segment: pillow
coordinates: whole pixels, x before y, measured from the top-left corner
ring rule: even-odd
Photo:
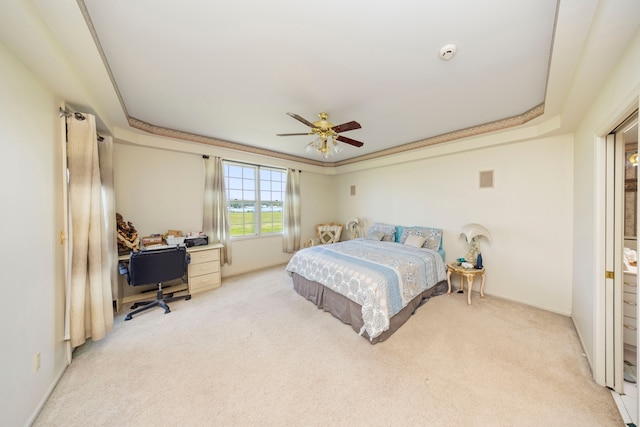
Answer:
[[[400,243],[400,241],[402,234],[403,227],[401,226],[397,226],[395,227],[396,231],[395,236],[395,241],[398,243]]]
[[[381,240],[384,241],[395,241],[395,234],[396,230],[395,226],[389,224],[381,223],[373,223],[369,228],[367,234],[369,234],[373,232],[377,232],[382,231],[384,235]]]
[[[412,227],[402,227],[402,234],[400,239],[400,243],[404,243],[410,235],[415,235],[420,236],[425,238],[425,242],[423,243],[422,247],[428,248],[434,250],[438,250],[440,246],[442,237],[442,229],[437,229],[425,227],[419,227],[416,226]]]
[[[366,240],[373,240],[380,241],[385,235],[384,231],[379,230],[375,231],[369,231],[365,237]]]
[[[409,235],[405,240],[404,245],[420,248],[422,247],[426,240],[426,238],[422,236],[414,235]]]

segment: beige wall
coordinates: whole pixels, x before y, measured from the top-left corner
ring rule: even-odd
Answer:
[[[344,224],[349,217],[357,216],[365,220],[366,225],[379,221],[405,225],[426,225],[444,228],[444,245],[449,261],[466,253],[466,244],[459,237],[460,227],[469,222],[480,222],[492,230],[493,242],[482,242],[483,255],[488,269],[486,292],[567,315],[571,313],[572,190],[573,186],[572,136],[568,135],[513,142],[503,135],[499,138],[486,137],[412,154],[414,161],[395,163],[398,159],[387,159],[387,165],[376,164],[371,170],[364,164],[361,171],[338,170],[335,176],[306,171],[301,174],[303,241],[312,238],[315,224],[332,221]],[[150,143],[142,145],[115,144],[116,209],[144,235],[176,228],[187,231],[201,229],[202,213],[203,171],[201,153],[195,153],[189,145],[176,141],[166,147],[159,147],[161,140],[151,137]],[[232,244],[233,265],[223,267],[223,277],[287,262],[291,255],[282,253],[281,236],[235,239]],[[479,171],[494,170],[495,188],[478,189]],[[356,185],[356,196],[350,196],[350,185]],[[234,153],[218,153],[228,159]],[[466,150],[467,145],[477,146],[475,150]],[[267,159],[253,159],[264,164]],[[515,140],[521,136],[513,133]]]
[[[179,229],[185,232],[202,230],[203,191],[204,187],[204,162],[200,155],[115,143],[114,148],[114,181],[117,212],[123,215],[125,221],[131,221],[141,236],[157,233],[163,233],[170,229]]]
[[[574,209],[575,213],[573,222],[574,236],[574,250],[572,264],[574,273],[572,306],[573,310],[573,318],[581,338],[587,356],[598,380],[602,381],[603,374],[604,326],[601,296],[604,267],[602,261],[604,250],[603,236],[604,224],[604,205],[602,189],[604,184],[603,152],[604,148],[603,138],[632,111],[638,108],[638,97],[640,93],[640,32],[636,31],[636,35],[628,46],[612,72],[603,84],[598,96],[576,130],[574,156],[575,168]]]
[[[59,103],[50,90],[40,84],[33,74],[6,49],[4,44],[0,42],[0,145],[2,164],[0,171],[0,197],[3,207],[0,211],[0,220],[3,225],[2,236],[3,242],[1,260],[3,279],[0,286],[4,299],[0,313],[0,341],[2,345],[2,362],[0,366],[0,417],[3,425],[12,426],[28,425],[66,368],[64,344],[64,284],[63,253],[58,234],[62,227],[61,181],[62,176],[60,148],[61,126],[57,114]],[[41,368],[35,373],[33,366],[35,353],[41,354]]]
[[[163,233],[170,229],[179,229],[185,231],[200,231],[202,227],[203,194],[204,188],[204,170],[202,154],[221,156],[225,159],[279,167],[301,167],[278,161],[204,147],[177,141],[170,141],[152,137],[141,141],[126,132],[114,146],[114,163],[116,210],[124,216],[125,221],[131,221],[141,236],[153,233]],[[313,237],[315,224],[334,220],[336,197],[333,191],[334,177],[312,169],[303,171],[300,180],[301,189],[303,242]],[[223,266],[222,273],[224,277],[288,262],[292,254],[282,253],[282,236],[278,235],[234,239],[231,244],[232,264]],[[135,145],[124,141],[126,137],[136,140]]]
[[[337,175],[338,217],[358,216],[365,219],[368,225],[375,220],[402,225],[421,225],[443,228],[447,262],[466,254],[467,244],[459,235],[460,228],[466,223],[475,222],[485,225],[492,233],[492,241],[481,240],[481,247],[487,271],[486,293],[517,301],[567,315],[571,313],[572,193],[572,135],[564,135],[491,146],[491,138],[484,138],[484,148],[460,152],[455,143],[437,150],[426,150],[419,160]],[[479,171],[494,170],[494,188],[479,189]],[[356,196],[349,196],[350,185],[356,185]],[[471,140],[460,144],[478,145]]]

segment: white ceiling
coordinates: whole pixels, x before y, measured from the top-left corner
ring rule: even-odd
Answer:
[[[385,2],[327,0],[316,4],[292,0],[252,1],[204,1],[159,2],[155,0],[117,1],[83,0],[128,116],[152,125],[303,157],[320,158],[303,150],[311,136],[276,137],[276,133],[306,132],[308,128],[284,113],[293,112],[313,122],[320,111],[326,111],[335,125],[354,120],[362,124],[362,129],[346,132],[344,136],[364,142],[362,149],[348,146],[331,161],[338,161],[522,114],[544,102],[556,11],[556,0],[459,0],[435,2],[412,0]],[[458,52],[449,62],[439,59],[439,49],[447,43],[457,44]]]
[[[324,165],[339,165],[395,150],[424,145],[470,134],[458,131],[472,128],[471,134],[519,124],[570,131],[582,117],[624,48],[638,30],[640,3],[636,0],[451,0],[445,1],[403,0],[380,2],[326,0],[314,3],[288,0],[183,1],[136,0],[3,0],[0,6],[0,41],[68,104],[96,114],[107,131],[140,132],[133,126],[166,135],[171,130],[182,132],[184,139],[266,154],[311,163],[326,161],[314,153],[309,154],[303,149],[312,136],[276,137],[277,133],[306,132],[306,126],[285,114],[292,111],[312,122],[322,110],[328,112],[334,125],[356,120],[363,128],[347,132],[343,136],[364,142],[363,148],[347,147]],[[454,42],[459,50],[452,60],[443,62],[438,55],[441,46]],[[497,121],[499,126],[482,126]]]

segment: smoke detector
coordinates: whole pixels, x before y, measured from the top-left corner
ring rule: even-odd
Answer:
[[[440,49],[439,54],[440,58],[445,61],[449,60],[455,55],[457,50],[457,46],[454,44],[447,44]]]

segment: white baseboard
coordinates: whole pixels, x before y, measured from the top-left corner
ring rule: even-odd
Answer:
[[[66,363],[64,367],[52,383],[43,397],[40,402],[35,409],[35,410],[31,417],[26,421],[25,427],[30,427],[35,421],[55,388],[63,375],[65,373],[68,366]]]

